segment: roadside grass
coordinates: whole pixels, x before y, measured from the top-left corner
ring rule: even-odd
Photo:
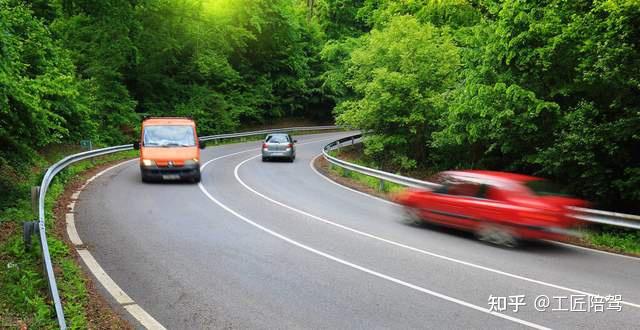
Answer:
[[[37,216],[32,210],[30,199],[28,195],[31,186],[40,184],[41,175],[37,174],[56,159],[62,158],[62,154],[55,154],[39,160],[39,168],[34,170],[24,182],[19,190],[25,192],[25,197],[17,199],[13,206],[0,210],[0,227],[3,233],[0,237],[0,328],[17,328],[54,329],[58,327],[52,302],[49,296],[47,280],[43,268],[41,249],[38,239],[34,236],[32,250],[25,250],[22,235],[22,222],[36,220]],[[137,151],[127,151],[80,162],[69,167],[57,175],[48,190],[45,203],[47,238],[57,282],[65,313],[67,324],[70,329],[85,329],[91,327],[87,316],[88,292],[82,272],[71,251],[62,238],[57,235],[54,225],[54,208],[59,197],[63,194],[65,187],[74,178],[85,171],[99,165],[123,159],[137,157]],[[59,148],[65,154],[80,151],[66,148]]]
[[[602,225],[588,228],[581,230],[584,236],[580,240],[573,242],[580,245],[618,253],[640,256],[640,231],[620,228],[613,226]],[[391,199],[393,195],[407,188],[391,182],[384,182],[384,186],[380,186],[380,180],[363,174],[358,173],[330,164],[329,171],[335,175],[355,181],[358,185],[362,185],[379,194],[388,199]],[[345,148],[331,151],[331,155],[348,161],[356,164],[378,169],[380,168],[368,162],[363,160],[362,150],[360,148],[346,147]],[[423,178],[428,177],[430,173],[411,173],[411,177]]]
[[[392,195],[402,191],[406,188],[404,186],[359,173],[331,164],[330,165],[330,171],[340,176],[354,180],[379,193]],[[357,158],[350,157],[348,161],[358,165],[366,166],[372,168],[379,169],[375,165]],[[339,158],[343,155],[343,149],[329,151],[329,155]],[[351,151],[349,154],[352,155]]]
[[[586,230],[584,240],[592,246],[611,251],[636,255],[640,255],[640,231],[629,230],[617,228],[611,226],[607,226],[597,231],[591,230]]]

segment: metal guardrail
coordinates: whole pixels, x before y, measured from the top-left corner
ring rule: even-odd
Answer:
[[[329,155],[329,151],[341,148],[344,143],[348,142],[352,145],[361,142],[362,134],[358,134],[334,141],[326,145],[323,149],[323,155],[326,160],[335,165],[385,181],[393,182],[405,186],[417,188],[436,188],[440,186],[439,184],[420,180],[374,169],[348,162]]]
[[[38,200],[38,230],[42,251],[45,271],[47,275],[47,279],[50,292],[54,305],[60,329],[66,329],[66,323],[64,317],[64,312],[58,291],[50,255],[46,236],[45,215],[45,199],[48,188],[55,175],[73,163],[94,157],[106,155],[113,153],[132,149],[134,147],[130,144],[93,150],[71,155],[64,158],[47,169],[39,189]]]
[[[570,207],[570,209],[576,213],[572,215],[575,218],[580,220],[594,223],[603,224],[632,229],[640,230],[640,216],[592,209],[575,207]]]
[[[348,162],[329,155],[329,151],[339,149],[345,145],[351,145],[362,142],[362,134],[357,134],[334,141],[326,145],[323,149],[323,157],[329,162],[335,165],[349,170],[380,179],[382,182],[387,181],[409,187],[434,189],[441,185],[435,183],[416,179],[374,169]],[[573,212],[572,217],[586,222],[610,225],[624,228],[640,230],[640,216],[585,208],[573,207],[568,207]]]
[[[104,148],[83,152],[71,155],[64,158],[48,168],[42,180],[40,187],[35,190],[37,196],[38,220],[37,224],[27,222],[24,226],[24,234],[25,242],[29,244],[31,234],[38,232],[43,256],[44,268],[46,275],[51,297],[53,301],[57,319],[60,329],[66,329],[67,327],[64,316],[64,312],[58,290],[46,236],[45,213],[45,199],[48,188],[55,176],[57,174],[71,164],[87,159],[133,149],[133,144],[122,145]],[[319,130],[334,130],[340,128],[336,126],[315,126],[313,127],[297,127],[273,129],[245,132],[214,135],[200,137],[200,141],[207,141],[220,139],[244,137],[265,134],[280,132],[314,131]]]

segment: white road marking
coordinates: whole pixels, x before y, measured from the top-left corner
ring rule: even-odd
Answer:
[[[80,256],[89,269],[96,278],[103,286],[113,297],[119,304],[133,304],[134,302],[111,278],[104,270],[95,259],[88,250],[84,249],[77,249],[77,251]]]
[[[142,324],[145,328],[153,330],[161,330],[166,328],[159,323],[159,322],[149,315],[146,311],[136,304],[128,305],[124,306],[124,308],[137,320]]]
[[[72,200],[76,200],[78,199],[81,192],[81,190],[79,190],[75,192],[71,195],[70,199]],[[79,188],[81,189],[84,187]]]
[[[166,329],[140,306],[135,304],[134,300],[125,293],[102,268],[89,251],[85,249],[77,249],[78,254],[96,279],[118,303],[126,309],[134,319],[136,319],[144,328],[155,330],[162,330]],[[67,228],[67,232],[71,240],[74,245],[83,245],[75,227],[74,215],[71,213],[66,213]],[[98,173],[92,177],[80,188],[83,189],[91,182],[103,174],[113,169],[136,160],[137,158],[119,163],[104,170]],[[73,210],[76,202],[73,202],[68,206]],[[80,191],[73,194],[77,197],[71,199],[77,199]]]
[[[237,181],[248,190],[257,195],[275,204],[295,212],[330,225],[355,233],[359,235],[373,239],[422,254],[449,261],[482,270],[509,277],[549,287],[579,294],[591,296],[600,298],[600,295],[570,288],[564,286],[558,285],[503,271],[461,260],[420,249],[358,230],[320,217],[301,210],[285,204],[279,201],[273,199],[257,191],[245,183],[239,176],[238,172],[240,167],[249,161],[261,155],[255,155],[243,161],[236,166],[234,170],[234,174]],[[621,301],[622,304],[640,309],[640,304],[625,301]]]
[[[401,285],[460,305],[505,319],[537,329],[549,329],[549,328],[533,323],[503,314],[457,299],[398,279],[349,262],[305,245],[275,232],[252,221],[226,206],[210,195],[202,183],[198,183],[199,187],[207,197],[219,206],[245,222],[289,243],[321,256],[372,275]],[[201,172],[205,169],[207,165],[217,160],[229,157],[235,155],[260,149],[258,148],[234,153],[214,158],[208,161],[201,166]],[[328,139],[317,140],[298,144],[300,145],[323,141]],[[262,156],[257,155],[248,159],[252,159]],[[234,171],[237,179],[237,166]]]
[[[68,206],[68,211],[70,212],[74,212],[75,208],[75,201],[73,201],[69,203]]]
[[[293,245],[315,254],[349,267],[414,290],[425,293],[450,302],[488,314],[514,322],[536,329],[550,329],[541,325],[496,312],[467,302],[462,300],[445,295],[401,280],[375,271],[339,258],[306,245],[280,234],[265,227],[243,216],[216,199],[207,191],[200,182],[199,187],[204,194],[212,201],[222,208],[243,221],[273,236]]]
[[[587,247],[560,242],[552,241],[547,241],[548,243],[564,246],[566,247],[580,249],[602,254],[630,259],[635,261],[640,262],[640,257],[626,255],[605,251],[595,249]]]
[[[65,216],[67,233],[71,242],[76,246],[84,245],[83,244],[78,234],[75,226],[74,215],[73,213],[67,213]]]
[[[78,254],[97,280],[112,296],[121,305],[139,322],[147,329],[166,329],[162,325],[149,314],[140,306],[135,303],[107,274],[87,249],[77,249]],[[122,165],[139,160],[135,158],[117,164],[105,169],[88,179],[80,189],[71,196],[71,200],[77,200],[82,189],[84,189],[88,184],[107,172]],[[81,245],[83,244],[76,230],[73,215],[71,213],[71,222],[67,216],[67,232],[71,240],[74,245]],[[217,159],[224,158],[247,152],[259,150],[259,147],[237,152],[216,158]],[[75,206],[75,201],[68,205],[72,210]],[[319,141],[329,140],[327,139],[306,142],[309,143]],[[75,236],[77,242],[73,237]]]

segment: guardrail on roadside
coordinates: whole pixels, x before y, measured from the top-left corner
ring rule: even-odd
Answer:
[[[356,134],[332,142],[326,145],[323,149],[323,157],[329,162],[335,165],[349,170],[380,179],[381,185],[386,181],[409,187],[434,189],[440,186],[436,183],[420,180],[366,167],[339,159],[330,155],[329,151],[339,149],[345,145],[351,145],[362,142],[362,134]],[[577,219],[587,222],[610,225],[624,228],[640,230],[640,216],[585,208],[573,207],[569,207],[574,213],[572,216]]]
[[[55,176],[57,174],[71,164],[90,158],[107,155],[118,152],[130,150],[133,148],[133,144],[122,145],[92,150],[71,155],[64,158],[48,168],[43,178],[40,186],[32,191],[37,196],[38,222],[25,222],[23,226],[25,243],[30,244],[31,235],[37,233],[40,241],[43,256],[44,268],[46,275],[51,297],[53,301],[57,319],[60,329],[67,329],[64,312],[58,290],[46,236],[45,213],[45,199],[48,188]],[[230,138],[235,138],[281,132],[315,131],[340,129],[336,126],[313,126],[311,127],[294,127],[235,133],[213,135],[200,137],[201,141],[206,141]]]

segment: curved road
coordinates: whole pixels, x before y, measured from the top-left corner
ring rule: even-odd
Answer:
[[[131,298],[165,327],[172,329],[226,328],[564,328],[637,328],[640,323],[640,260],[557,244],[539,244],[511,251],[486,245],[463,233],[430,227],[418,228],[402,224],[399,208],[393,204],[349,190],[328,180],[314,171],[310,164],[325,144],[349,133],[330,133],[300,136],[296,162],[260,162],[258,142],[211,147],[203,151],[204,166],[202,183],[198,185],[176,183],[142,184],[136,162],[129,162],[110,170],[87,186],[76,205],[76,227],[85,245],[108,274]],[[507,310],[498,313],[489,311],[489,296],[506,297],[524,294],[524,306],[507,305]],[[598,296],[621,295],[620,311],[613,310],[616,304],[603,304]],[[543,295],[549,297],[549,307],[543,312],[536,309],[535,298]],[[576,312],[589,306],[604,307],[604,311]],[[551,309],[570,309],[574,312]]]

